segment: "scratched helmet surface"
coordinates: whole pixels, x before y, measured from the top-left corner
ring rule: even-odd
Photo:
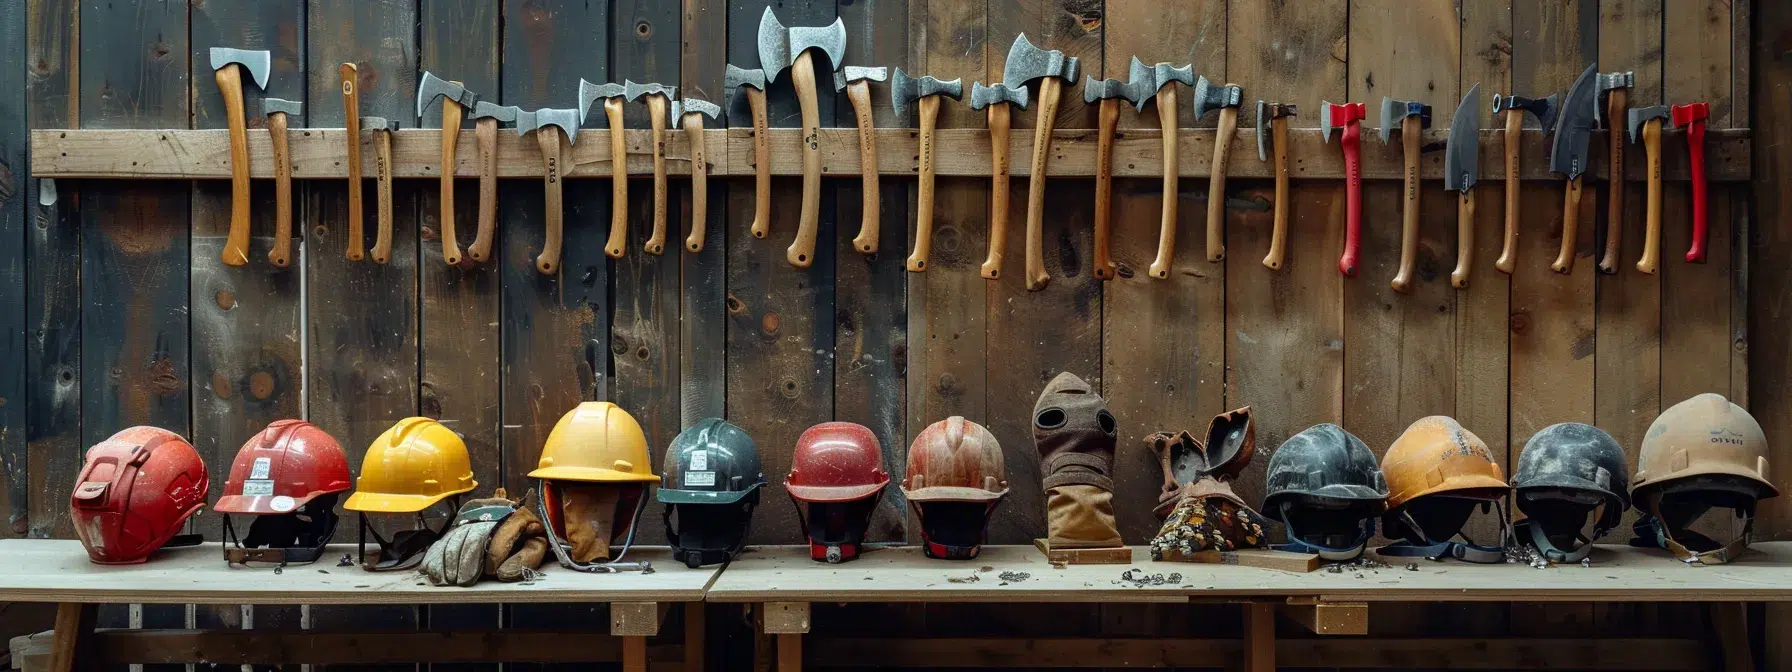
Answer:
[[[650,456],[644,432],[632,414],[609,402],[584,402],[562,416],[550,433],[543,447],[537,468],[528,477],[549,480],[607,483],[641,483],[658,481],[659,477],[652,473]]]
[[[473,490],[476,486],[466,446],[457,434],[435,420],[423,417],[412,417],[401,420],[383,433],[369,446],[353,493],[343,506],[346,510],[369,513],[412,513],[424,510],[446,498]]]
[[[1759,499],[1777,496],[1779,491],[1770,479],[1767,442],[1761,426],[1747,411],[1718,394],[1706,393],[1685,400],[1664,411],[1650,426],[1638,455],[1637,471],[1630,486],[1631,494],[1680,480],[1698,477],[1731,477],[1759,489]]]
[[[1388,489],[1387,507],[1394,510],[1415,499],[1442,494],[1463,498],[1489,500],[1501,498],[1510,490],[1502,471],[1485,442],[1451,418],[1444,416],[1430,416],[1414,422],[1392,445],[1383,457],[1381,466]]]
[[[834,563],[856,559],[869,528],[871,517],[890,479],[884,467],[880,441],[868,427],[850,422],[827,422],[810,427],[799,437],[792,456],[792,466],[784,485],[797,511],[810,545],[812,559]]]
[[[171,431],[155,427],[141,426],[127,428],[88,449],[70,501],[70,514],[78,536],[94,564],[131,564],[145,562],[152,553],[166,545],[189,545],[198,539],[172,544],[187,519],[204,507],[209,489],[208,473],[201,457],[190,443]]]
[[[272,423],[245,442],[235,457],[222,495],[214,507],[217,512],[231,514],[283,514],[292,512],[321,495],[346,491],[353,485],[346,456],[338,441],[308,421],[283,418]]]

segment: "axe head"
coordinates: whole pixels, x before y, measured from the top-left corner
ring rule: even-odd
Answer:
[[[687,97],[685,99],[672,102],[671,114],[675,128],[683,128],[683,119],[688,114],[699,114],[706,115],[713,119],[719,118],[721,111],[720,107],[713,103],[699,99]]]
[[[843,91],[849,83],[864,80],[882,82],[888,78],[888,68],[881,67],[844,66],[833,74],[834,83],[836,92]]]
[[[847,37],[843,21],[839,19],[826,27],[806,27],[786,28],[777,18],[769,5],[762,15],[758,33],[758,52],[767,81],[775,81],[778,74],[789,68],[804,51],[811,48],[820,49],[829,59],[830,65],[838,66],[842,62]]]
[[[417,116],[420,120],[424,115],[426,110],[439,98],[451,99],[464,108],[471,108],[476,105],[478,96],[461,85],[442,79],[425,70],[420,81],[416,98]]]
[[[211,68],[215,71],[231,65],[239,65],[248,71],[257,88],[266,88],[271,64],[271,53],[266,50],[252,50],[218,47],[212,47],[210,51]]]
[[[1478,178],[1479,121],[1478,117],[1479,103],[1479,87],[1476,83],[1461,101],[1452,119],[1446,148],[1444,181],[1446,188],[1467,194],[1474,186]]]
[[[1235,85],[1214,85],[1203,76],[1196,81],[1194,95],[1194,113],[1197,119],[1205,115],[1207,111],[1224,108],[1235,108],[1240,106],[1242,102],[1242,88]]]
[[[891,80],[891,100],[895,113],[902,118],[907,119],[909,103],[931,95],[941,95],[957,100],[962,98],[963,88],[961,79],[942,81],[931,76],[911,77],[899,67],[895,68]]]
[[[1550,160],[1550,171],[1564,175],[1571,180],[1583,174],[1588,166],[1588,146],[1593,128],[1597,94],[1595,79],[1597,64],[1589,66],[1577,79],[1564,98],[1557,116]]]
[[[1699,102],[1685,105],[1676,105],[1671,108],[1672,123],[1677,127],[1685,127],[1706,121],[1709,117],[1709,103]]]
[[[763,91],[766,86],[766,75],[763,69],[746,69],[738,67],[732,64],[727,64],[725,70],[725,79],[724,88],[730,91],[736,90],[743,86],[749,87]]]
[[[377,131],[382,131],[391,132],[399,129],[401,124],[396,120],[391,120],[383,117],[369,116],[363,116],[359,118],[359,122],[362,128]]]
[[[1601,96],[1607,92],[1616,89],[1629,89],[1634,88],[1634,72],[1615,72],[1613,73],[1600,73],[1596,75],[1597,85],[1597,95]],[[1596,102],[1595,111],[1595,120],[1603,127],[1609,128],[1611,123],[1617,121],[1604,119],[1604,110]]]
[[[1421,119],[1421,128],[1429,128],[1431,119],[1431,106],[1412,101],[1398,101],[1385,96],[1382,103],[1382,120],[1379,136],[1384,145],[1389,142],[1391,133],[1407,117],[1416,116]]]
[[[635,101],[647,95],[660,95],[665,97],[669,100],[676,97],[676,86],[666,86],[656,83],[639,84],[625,79],[624,87],[626,100]]]
[[[1175,67],[1168,63],[1158,63],[1148,67],[1134,55],[1129,64],[1129,80],[1127,84],[1134,92],[1126,98],[1134,103],[1136,111],[1141,111],[1153,99],[1155,94],[1164,87],[1176,82],[1180,82],[1191,87],[1197,85],[1190,65]],[[1199,98],[1197,94],[1197,109],[1199,109]]]
[[[292,116],[297,116],[302,114],[302,103],[297,101],[293,101],[275,98],[264,98],[262,101],[264,115],[271,115],[275,113],[282,113]]]
[[[1086,103],[1093,104],[1101,100],[1110,99],[1120,99],[1134,104],[1138,103],[1135,87],[1116,79],[1109,79],[1097,80],[1092,77],[1086,76],[1083,85],[1084,98]]]
[[[486,101],[480,100],[475,105],[471,117],[476,120],[486,118],[496,119],[499,123],[516,123],[519,108],[515,106],[502,106]]]
[[[1556,114],[1559,106],[1559,95],[1553,94],[1543,99],[1534,99],[1511,95],[1503,95],[1495,94],[1493,104],[1493,112],[1496,117],[1502,113],[1511,110],[1519,110],[1536,118],[1543,129],[1548,130],[1553,128]]]
[[[531,111],[519,111],[516,116],[516,130],[518,135],[522,136],[546,126],[555,126],[567,135],[569,143],[576,144],[576,138],[580,125],[580,110],[547,108]]]
[[[1065,56],[1062,51],[1041,49],[1030,42],[1023,32],[1016,37],[1007,56],[1004,68],[1003,84],[1018,88],[1035,79],[1046,77],[1056,77],[1074,83],[1079,67],[1079,59]]]
[[[1270,123],[1273,119],[1297,116],[1297,106],[1292,104],[1270,103],[1259,100],[1257,106],[1256,128],[1258,137],[1258,150],[1260,161],[1269,161],[1269,146],[1273,139],[1270,127]]]
[[[579,123],[583,123],[588,115],[589,108],[592,103],[600,99],[606,99],[626,96],[628,92],[623,84],[609,83],[600,85],[581,79],[580,82],[578,108],[575,110]],[[550,109],[544,109],[537,112],[542,113],[557,111]],[[542,121],[544,125],[552,122]],[[521,129],[521,121],[518,128]]]
[[[1366,106],[1362,103],[1354,103],[1334,104],[1327,101],[1322,101],[1321,120],[1322,139],[1328,143],[1333,131],[1340,131],[1349,125],[1360,123],[1366,116]]]
[[[980,82],[974,82],[970,107],[974,110],[981,110],[993,104],[1004,103],[1011,104],[1021,109],[1027,109],[1030,100],[1028,91],[1024,86],[1018,87],[1011,87],[1001,82],[987,87]]]
[[[1666,106],[1653,106],[1641,108],[1633,108],[1628,111],[1629,140],[1633,143],[1640,142],[1642,128],[1649,120],[1660,120],[1664,125],[1670,122],[1670,109]]]

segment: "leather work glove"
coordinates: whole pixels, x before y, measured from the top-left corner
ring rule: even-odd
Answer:
[[[494,497],[470,500],[460,508],[453,527],[428,548],[421,568],[433,585],[472,586],[482,577],[489,540],[502,522],[508,519],[516,509],[517,503],[506,498],[504,490],[500,487]]]
[[[505,583],[524,580],[529,572],[539,568],[548,551],[545,528],[535,510],[535,492],[531,489],[519,502],[515,511],[496,526],[486,547],[483,573]]]
[[[567,538],[572,544],[571,554],[574,560],[583,563],[605,562],[611,558],[611,544],[616,513],[621,501],[621,493],[619,487],[581,483],[556,485],[562,493]]]

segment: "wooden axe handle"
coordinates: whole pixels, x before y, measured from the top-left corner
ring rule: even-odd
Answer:
[[[1520,188],[1518,175],[1523,114],[1522,110],[1512,109],[1505,112],[1504,144],[1505,194],[1504,227],[1502,251],[1495,263],[1496,269],[1509,275],[1513,273],[1515,268],[1516,245],[1519,211]]]
[[[769,129],[765,91],[746,86],[747,99],[751,111],[755,168],[755,194],[754,217],[749,230],[753,238],[763,239],[769,236],[771,187]]]
[[[809,268],[813,263],[819,224],[820,170],[818,101],[812,61],[811,50],[805,50],[792,62],[791,78],[799,103],[802,127],[802,191],[797,236],[786,252],[787,262],[798,268]]]
[[[1600,271],[1607,274],[1616,274],[1620,263],[1623,211],[1625,187],[1624,176],[1625,135],[1622,126],[1627,116],[1627,89],[1612,89],[1609,94],[1608,107],[1606,116],[1609,136],[1608,222],[1602,257],[1597,266]]]
[[[475,240],[466,252],[468,256],[474,263],[482,263],[488,259],[495,229],[497,197],[497,142],[498,120],[494,118],[480,118],[475,123],[476,138],[480,153],[479,198],[477,230]]]
[[[442,101],[442,119],[440,134],[442,169],[440,177],[440,223],[444,263],[449,266],[458,266],[462,260],[462,250],[458,243],[454,213],[454,189],[455,155],[461,122],[464,111],[458,102],[444,97]]]
[[[1642,133],[1647,162],[1646,212],[1645,235],[1642,255],[1636,265],[1637,271],[1648,274],[1654,274],[1659,266],[1661,219],[1661,160],[1660,147],[1662,123],[1658,118],[1644,122]]]
[[[646,101],[650,116],[653,174],[653,218],[650,236],[643,246],[645,252],[655,255],[663,254],[667,230],[668,187],[665,169],[664,148],[668,101],[666,95],[648,95]]]
[[[987,123],[991,140],[992,157],[990,221],[987,256],[980,269],[981,277],[988,279],[999,279],[1005,250],[1009,214],[1010,178],[1010,151],[1011,106],[1006,103],[997,103],[987,107]]]
[[[918,146],[919,175],[917,188],[915,241],[913,250],[905,263],[905,268],[912,272],[921,272],[926,270],[931,248],[935,171],[934,167],[935,149],[934,134],[941,96],[931,95],[922,97],[918,102],[919,123]]]
[[[858,235],[852,240],[854,248],[864,255],[877,252],[880,233],[880,204],[879,181],[875,125],[868,80],[858,80],[847,85],[847,94],[854,108],[857,123],[862,182],[861,226]]]
[[[1046,77],[1041,82],[1039,103],[1031,162],[1026,226],[1025,257],[1026,286],[1029,291],[1043,290],[1051,279],[1043,263],[1043,218],[1045,189],[1047,178],[1046,169],[1052,142],[1052,133],[1062,88],[1062,80],[1056,77]]]
[[[1583,191],[1584,176],[1577,176],[1567,181],[1564,197],[1564,207],[1561,244],[1559,248],[1558,256],[1552,263],[1552,268],[1556,273],[1572,274],[1578,231],[1578,222]]]
[[[623,125],[623,100],[620,96],[603,99],[603,105],[610,131],[610,147],[612,179],[612,214],[610,228],[604,252],[612,258],[621,258],[627,250],[628,210],[628,199],[625,132]]]
[[[685,119],[681,120],[690,147],[692,203],[691,212],[692,219],[690,232],[685,242],[686,249],[692,253],[701,252],[705,241],[707,217],[707,184],[708,168],[705,151],[703,115],[699,113],[685,114]]]
[[[563,218],[562,183],[559,169],[562,163],[561,132],[557,126],[542,126],[536,133],[544,164],[545,211],[544,215],[545,237],[543,249],[535,261],[538,272],[547,275],[554,275],[559,271],[561,254]]]
[[[1288,214],[1289,171],[1287,160],[1287,117],[1279,117],[1271,120],[1271,131],[1273,136],[1275,168],[1276,173],[1275,184],[1272,237],[1269,250],[1262,264],[1272,270],[1280,270],[1285,262],[1285,257]]]
[[[1159,279],[1167,279],[1172,267],[1175,248],[1178,198],[1178,143],[1176,129],[1177,94],[1173,85],[1166,85],[1156,93],[1157,112],[1162,133],[1163,168],[1162,199],[1160,222],[1160,236],[1156,256],[1149,269],[1150,276]],[[1214,161],[1217,170],[1223,172],[1223,168],[1217,168],[1223,160],[1221,147],[1230,144],[1216,137]],[[1213,254],[1214,232],[1210,222],[1208,234],[1209,254]],[[1212,194],[1212,184],[1210,180],[1210,198]],[[1209,214],[1214,213],[1210,203]],[[1220,123],[1226,123],[1223,115]],[[1232,117],[1235,126],[1236,115]],[[1222,129],[1221,138],[1226,133]]]
[[[339,72],[342,95],[345,109],[345,138],[348,144],[347,158],[348,188],[346,258],[357,262],[365,257],[365,248],[363,218],[364,208],[362,191],[364,174],[362,161],[357,78],[357,69],[353,63],[345,63],[340,66]]]
[[[1115,276],[1116,268],[1110,257],[1111,195],[1112,173],[1111,167],[1114,136],[1116,131],[1121,99],[1109,98],[1100,100],[1098,143],[1095,183],[1094,239],[1093,246],[1094,254],[1093,273],[1098,279],[1109,280]]]
[[[1400,258],[1396,276],[1390,283],[1391,288],[1400,293],[1410,292],[1414,276],[1418,244],[1420,204],[1419,175],[1420,148],[1422,144],[1420,116],[1406,116],[1401,123],[1401,131],[1404,154],[1404,187],[1402,217],[1402,232]]]
[[[375,263],[384,264],[390,262],[393,243],[393,213],[391,137],[392,133],[388,128],[376,129],[373,137],[376,156],[376,181],[377,227],[375,244],[371,251],[371,258]]]
[[[230,63],[213,74],[224,100],[229,131],[229,150],[232,178],[232,204],[230,224],[227,239],[221,253],[221,259],[226,265],[239,266],[247,263],[250,221],[250,162],[247,145],[247,134],[240,66]]]
[[[1452,273],[1452,285],[1458,289],[1465,289],[1468,285],[1472,271],[1474,240],[1476,200],[1472,188],[1459,194],[1458,211],[1458,265]]]
[[[291,261],[292,215],[292,191],[291,168],[288,138],[288,115],[282,111],[268,115],[268,129],[271,141],[275,173],[276,217],[276,230],[272,249],[269,254],[269,262],[279,268],[287,268]]]
[[[1207,258],[1210,262],[1222,261],[1225,257],[1224,227],[1226,218],[1225,201],[1226,174],[1233,139],[1236,132],[1238,110],[1235,106],[1220,109],[1211,170],[1207,209],[1206,236]],[[1173,128],[1166,128],[1166,137],[1174,137]],[[1167,166],[1167,170],[1174,171],[1174,166]],[[1166,204],[1170,193],[1166,192]],[[1174,87],[1166,87],[1167,92]]]

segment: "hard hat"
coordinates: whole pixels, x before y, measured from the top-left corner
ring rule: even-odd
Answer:
[[[786,479],[786,489],[796,507],[810,545],[812,559],[830,562],[843,562],[857,557],[878,500],[890,479],[883,467],[880,443],[868,427],[849,422],[827,422],[810,427],[799,437],[792,456],[793,465]]]
[[[744,548],[752,512],[759,502],[761,486],[765,485],[757,443],[741,428],[718,418],[706,418],[683,430],[667,448],[663,464],[661,486],[657,489],[658,500],[667,505],[661,512],[674,557],[692,568],[733,560]]]
[[[1704,393],[1683,401],[1662,412],[1649,428],[1638,456],[1637,472],[1630,486],[1631,494],[1680,479],[1704,476],[1731,476],[1758,487],[1762,499],[1778,496],[1778,488],[1769,480],[1768,445],[1759,423],[1745,410],[1718,394]]]
[[[1394,443],[1383,457],[1381,467],[1388,488],[1387,507],[1393,510],[1417,498],[1446,493],[1456,497],[1490,500],[1505,496],[1510,489],[1485,442],[1451,418],[1443,416],[1430,416],[1414,422]]]
[[[1519,539],[1528,539],[1549,559],[1556,561],[1577,561],[1587,556],[1594,541],[1619,524],[1629,504],[1625,458],[1622,448],[1610,434],[1590,425],[1579,423],[1561,423],[1547,427],[1530,438],[1522,450],[1512,481],[1516,495],[1516,508],[1528,517],[1518,524]],[[1598,509],[1601,513],[1590,536],[1581,534],[1589,515]]]
[[[228,514],[283,514],[292,512],[319,495],[345,491],[351,488],[351,478],[344,451],[335,439],[313,424],[302,420],[286,419],[275,421],[247,441],[238,452],[232,465],[223,494],[214,507],[215,511]]]
[[[609,402],[584,402],[562,416],[550,433],[542,449],[537,468],[528,477],[547,480],[622,483],[659,481],[651,469],[651,459],[643,430],[637,421],[623,409]]]
[[[422,417],[412,417],[401,420],[383,433],[369,446],[353,493],[344,505],[347,510],[368,513],[412,513],[421,511],[451,496],[472,491],[476,486],[465,444],[456,433],[434,420]]]
[[[1284,523],[1290,543],[1280,550],[1316,553],[1329,560],[1349,560],[1359,556],[1374,532],[1373,518],[1384,510],[1388,488],[1374,453],[1357,437],[1333,423],[1312,426],[1285,441],[1272,453],[1266,472],[1266,495],[1262,509],[1272,518]]]
[[[916,436],[907,454],[907,472],[901,488],[920,520],[924,553],[930,558],[969,559],[977,556],[985,540],[990,517],[1008,491],[1003,452],[995,436],[981,425],[959,416],[953,416],[928,426]]]
[[[143,562],[161,547],[197,544],[201,540],[197,534],[176,538],[186,520],[205,505],[210,481],[202,458],[189,442],[172,432],[157,427],[139,426],[126,429],[89,449],[70,500],[70,513],[77,533],[92,562],[100,564],[131,564]]]

